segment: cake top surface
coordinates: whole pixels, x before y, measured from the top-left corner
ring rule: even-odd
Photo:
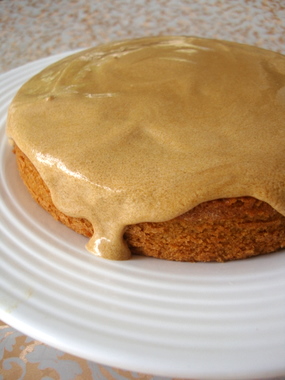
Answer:
[[[112,259],[126,259],[131,254],[122,239],[126,225],[149,221],[153,222],[169,220],[187,211],[202,202],[225,197],[252,196],[265,201],[285,216],[285,57],[280,54],[236,43],[191,37],[167,37],[153,37],[110,43],[76,53],[48,67],[28,81],[18,92],[9,109],[7,133],[33,163],[51,191],[53,201],[59,210],[71,216],[87,218],[94,226],[94,235],[86,246],[91,252]]]

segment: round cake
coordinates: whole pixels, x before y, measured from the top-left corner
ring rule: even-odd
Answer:
[[[110,43],[76,53],[48,67],[24,84],[11,103],[8,114],[7,133],[13,142],[20,174],[35,200],[58,220],[74,230],[90,238],[86,246],[89,251],[101,257],[117,260],[128,259],[132,253],[179,261],[225,261],[246,258],[275,251],[285,246],[285,56],[255,47],[230,42],[191,37],[168,36],[136,39]]]

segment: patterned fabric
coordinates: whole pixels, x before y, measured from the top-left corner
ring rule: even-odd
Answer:
[[[97,380],[165,380],[169,378],[136,373],[124,370],[113,368],[82,359],[50,347],[21,333],[0,321],[0,380]]]
[[[1,16],[0,29],[1,53],[0,68],[2,72],[46,56],[80,48],[84,48],[114,40],[164,34],[185,35],[193,35],[202,37],[223,39],[255,45],[284,53],[285,41],[284,25],[285,13],[284,0],[240,0],[236,1],[216,0],[143,0],[121,1],[108,0],[100,1],[72,0],[53,1],[47,0],[36,1],[32,0],[10,1],[0,1],[0,12]]]

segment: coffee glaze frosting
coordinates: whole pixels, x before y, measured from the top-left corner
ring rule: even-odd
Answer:
[[[74,54],[48,67],[30,80],[21,88],[10,106],[7,133],[34,164],[50,190],[54,204],[67,215],[89,219],[94,228],[94,235],[87,244],[87,249],[97,255],[110,259],[128,259],[130,252],[122,238],[126,225],[150,221],[155,222],[169,220],[187,211],[202,202],[227,197],[252,196],[268,203],[285,216],[285,57],[277,53],[235,43],[197,38],[172,36],[145,38],[107,44]]]

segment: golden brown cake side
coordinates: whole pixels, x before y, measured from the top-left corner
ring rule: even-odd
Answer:
[[[275,251],[285,246],[285,217],[276,211],[269,205],[252,197],[241,197],[237,198],[221,199],[202,203],[186,213],[167,222],[154,223],[150,222],[127,226],[125,232],[124,237],[133,254],[134,253],[170,260],[181,261],[216,261],[220,262],[246,258]],[[32,163],[16,145],[15,147],[18,167],[21,177],[35,200],[56,219],[75,231],[88,237],[93,236],[93,228],[89,220],[67,216],[58,210],[53,204],[49,190]]]

